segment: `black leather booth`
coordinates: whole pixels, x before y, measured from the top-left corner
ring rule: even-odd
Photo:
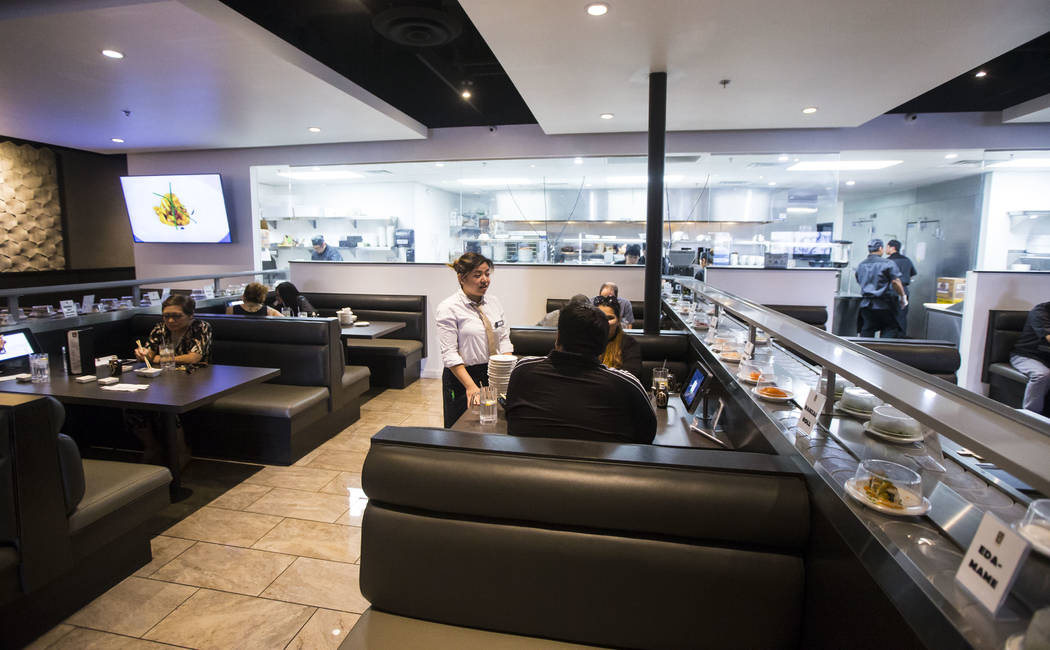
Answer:
[[[640,328],[644,318],[644,301],[630,300],[635,320],[636,327]],[[549,298],[546,300],[545,313],[560,310],[569,302],[569,298],[559,299],[555,299]]]
[[[222,315],[199,315],[200,319],[209,323],[213,331],[212,362],[216,364],[277,367],[282,373],[269,382],[244,387],[184,416],[187,434],[196,455],[289,465],[358,419],[360,414],[360,396],[369,389],[369,368],[345,365],[338,320],[331,318],[250,318]],[[159,316],[141,314],[132,317],[133,338],[143,338],[159,320]]]
[[[17,648],[34,639],[151,560],[149,519],[169,504],[170,472],[165,467],[98,460],[81,460],[76,444],[69,438],[58,434],[64,419],[63,407],[53,398],[0,393],[0,647]]]
[[[469,631],[481,630],[604,646],[639,648],[793,648],[799,645],[803,617],[806,551],[810,526],[809,500],[804,482],[786,460],[775,456],[734,452],[735,469],[725,469],[726,452],[472,434],[442,430],[387,427],[375,436],[363,468],[363,488],[370,498],[362,522],[361,590],[372,606],[344,643],[343,648],[389,648],[394,629],[379,636],[371,625],[373,618],[398,628],[398,621],[431,647],[492,647],[492,634],[480,631],[471,643]],[[455,626],[460,634],[450,638],[447,626]]]
[[[691,363],[694,359],[688,336],[683,333],[665,332],[659,335],[651,335],[628,333],[640,344],[643,362],[642,375],[643,386],[650,386],[653,368],[666,366],[679,381],[684,379]],[[545,356],[553,349],[557,330],[541,327],[512,327],[510,337],[516,355],[524,356]]]
[[[767,304],[766,307],[803,322],[825,330],[828,318],[827,307],[818,305],[814,306],[786,305],[781,305]]]
[[[1027,311],[1003,310],[991,310],[989,314],[989,319],[982,370],[982,382],[989,384],[989,397],[1014,408],[1022,407],[1027,378],[1010,364],[1010,354],[1022,332],[1028,313]]]
[[[849,340],[912,367],[954,384],[957,384],[957,372],[961,364],[961,358],[955,345],[948,341],[913,339],[891,339],[850,337]]]
[[[422,358],[427,357],[427,301],[425,295],[392,295],[325,293],[304,293],[306,297],[322,316],[335,316],[338,309],[350,307],[360,320],[404,322],[406,327],[383,337],[375,339],[348,339],[347,346],[350,363],[368,367],[371,371],[371,382],[374,387],[403,388],[419,378]]]

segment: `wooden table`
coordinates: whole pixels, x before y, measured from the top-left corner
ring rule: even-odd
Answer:
[[[120,383],[149,385],[148,389],[130,392],[104,390],[97,382],[81,384],[75,382],[75,376],[66,375],[60,365],[52,364],[50,381],[46,383],[20,383],[13,381],[0,383],[0,391],[4,392],[52,396],[65,403],[156,412],[160,414],[163,424],[162,437],[167,465],[172,474],[172,495],[175,500],[180,486],[181,474],[177,446],[177,421],[176,416],[213,402],[220,397],[245,386],[263,382],[278,376],[280,369],[221,365],[210,365],[198,368],[189,373],[182,370],[168,370],[154,378],[141,377],[133,372],[125,372],[119,377]]]
[[[717,444],[688,429],[692,418],[677,395],[672,395],[666,409],[656,407],[657,431],[652,445],[712,449],[721,449]],[[504,411],[500,406],[497,410],[497,423],[481,425],[479,415],[468,410],[452,425],[451,430],[472,433],[507,434],[507,424]]]
[[[370,325],[358,327],[354,326],[341,328],[341,336],[345,338],[374,339],[404,328],[406,327],[406,323],[402,322],[378,321],[368,321]]]

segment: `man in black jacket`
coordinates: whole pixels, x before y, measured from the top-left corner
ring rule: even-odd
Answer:
[[[506,415],[509,435],[579,439],[609,442],[652,443],[656,430],[656,415],[647,392],[633,375],[625,371],[607,368],[598,361],[608,339],[608,324],[605,314],[590,305],[570,303],[560,312],[555,348],[547,357],[530,357],[520,360],[512,373],[507,390]]]
[[[900,279],[905,291],[906,296],[910,301],[910,284],[911,280],[917,273],[914,263],[900,252],[902,246],[900,240],[892,239],[886,243],[886,248],[887,258],[897,265],[901,275]],[[902,337],[906,337],[907,331],[907,321],[909,305],[905,304],[897,311],[897,318]]]
[[[1028,378],[1022,408],[1039,413],[1043,412],[1047,395],[1050,390],[1050,301],[1035,305],[1029,313],[1020,336],[1011,352],[1010,361],[1011,365]]]

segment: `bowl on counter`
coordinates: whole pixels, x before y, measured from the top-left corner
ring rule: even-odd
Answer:
[[[929,508],[929,501],[922,496],[920,474],[900,464],[877,459],[867,459],[860,463],[853,478],[846,481],[846,490],[853,498],[874,509],[887,514],[904,515],[923,515]]]
[[[870,426],[880,432],[914,438],[921,437],[921,426],[919,422],[888,403],[873,407]]]
[[[841,406],[847,409],[863,412],[870,412],[877,406],[881,404],[881,400],[870,392],[862,388],[856,386],[852,386],[844,389],[842,393]]]

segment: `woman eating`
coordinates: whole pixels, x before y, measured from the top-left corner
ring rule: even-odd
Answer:
[[[275,286],[274,306],[282,310],[286,308],[290,310],[292,316],[297,317],[301,315],[306,315],[315,312],[316,310],[303,294],[301,294],[295,285],[287,281],[283,281]]]
[[[172,345],[175,364],[189,364],[208,363],[210,359],[212,336],[210,324],[194,318],[195,301],[186,295],[171,295],[162,302],[162,322],[157,324],[150,333],[146,345],[135,349],[135,356],[140,360],[148,360],[152,363],[160,362],[159,353],[161,345]]]
[[[487,381],[488,361],[490,355],[513,352],[502,306],[496,297],[487,294],[490,285],[493,262],[478,253],[468,252],[449,265],[455,271],[461,289],[438,304],[436,312],[436,325],[444,369],[442,379],[444,426],[449,429],[469,406],[479,402],[480,386]]]
[[[267,316],[282,316],[281,312],[264,304],[268,290],[266,286],[257,282],[252,282],[245,286],[242,296],[242,303],[238,305],[227,306],[225,313],[229,315],[236,315],[256,317]]]
[[[619,315],[621,306],[616,296],[598,296],[593,299],[593,304],[607,317],[609,325],[609,337],[601,361],[606,367],[624,370],[632,374],[641,382],[642,378],[642,362],[640,346],[634,338],[625,334],[622,327]]]

